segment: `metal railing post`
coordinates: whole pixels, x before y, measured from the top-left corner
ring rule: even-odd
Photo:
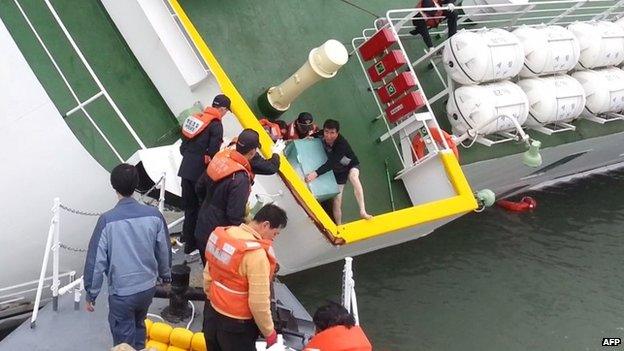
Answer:
[[[53,300],[53,310],[58,312],[58,298],[59,294],[58,291],[60,286],[59,269],[59,265],[60,231],[59,229],[60,225],[60,210],[55,211],[56,223],[54,230],[53,241],[51,249],[53,253],[53,276],[51,288],[52,292]],[[60,198],[58,204],[60,207]],[[55,201],[58,199],[56,197]],[[55,202],[55,206],[57,205]]]
[[[159,197],[158,208],[161,213],[164,213],[165,193],[165,192],[166,172],[163,172],[160,181],[159,180],[160,186],[160,192]]]
[[[36,321],[40,304],[44,281],[45,279],[45,275],[49,258],[49,254],[51,249],[53,237],[55,232],[55,228],[58,224],[60,205],[60,198],[54,198],[54,204],[52,210],[53,214],[48,232],[47,239],[44,252],[44,256],[40,273],[36,295],[30,326],[33,329],[36,325]]]

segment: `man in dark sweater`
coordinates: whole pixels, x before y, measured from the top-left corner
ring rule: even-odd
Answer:
[[[333,200],[333,216],[336,224],[341,224],[342,220],[342,214],[341,207],[344,187],[348,179],[352,183],[354,190],[354,194],[357,201],[361,218],[366,219],[373,218],[366,212],[363,189],[359,177],[359,161],[348,142],[343,136],[339,134],[340,126],[338,121],[331,119],[327,119],[324,124],[322,131],[317,132],[314,136],[321,139],[328,158],[327,162],[305,177],[306,182],[311,182],[319,176],[331,170],[333,171],[337,182],[339,186],[339,193]]]
[[[206,108],[201,114],[190,116],[184,121],[182,128],[182,143],[180,147],[180,152],[183,157],[178,173],[181,178],[182,200],[185,212],[185,218],[183,226],[182,239],[185,243],[185,253],[190,253],[196,248],[194,234],[200,203],[195,190],[195,186],[198,179],[205,170],[210,159],[218,152],[223,140],[223,128],[221,120],[230,108],[230,99],[224,95],[217,95],[214,99],[211,107]]]
[[[447,19],[448,33],[448,38],[454,35],[457,31],[458,16],[456,11],[442,10],[436,11],[422,11],[415,16],[412,21],[415,29],[409,32],[413,35],[421,35],[428,48],[435,47],[429,33],[429,29],[437,28],[441,21],[446,18]],[[455,0],[420,0],[415,7],[419,8],[439,8],[446,5],[453,4]]]

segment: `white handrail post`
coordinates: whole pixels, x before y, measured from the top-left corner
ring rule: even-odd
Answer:
[[[54,236],[55,228],[57,226],[60,201],[58,197],[54,199],[54,204],[52,210],[53,214],[50,225],[48,233],[44,252],[44,256],[40,273],[36,295],[30,326],[33,329],[36,325],[36,321],[40,304],[42,291],[49,258],[49,253],[51,248],[53,236]]]
[[[80,278],[80,283],[78,287],[74,289],[74,310],[79,310],[80,308],[81,294],[81,292],[84,288],[84,276]]]
[[[350,293],[351,293],[352,312],[355,322],[356,325],[359,325],[359,314],[358,310],[357,299],[355,291],[355,286],[353,285]]]
[[[57,197],[55,200],[55,205],[57,209],[54,214],[56,222],[54,230],[53,239],[53,243],[51,249],[53,252],[53,276],[51,288],[52,292],[53,300],[53,310],[58,312],[58,291],[60,286],[59,269],[59,259],[60,233],[59,229],[60,223],[60,218],[59,213],[60,201]],[[56,201],[57,199],[59,201],[57,204]]]
[[[167,172],[163,172],[160,181],[159,180],[160,186],[160,192],[159,199],[158,208],[161,213],[164,213],[165,192],[166,173]]]
[[[347,308],[347,311],[351,312],[351,295],[352,283],[353,279],[352,278],[353,274],[352,269],[352,257],[345,257],[345,263],[343,271],[342,294],[342,301],[343,307]]]

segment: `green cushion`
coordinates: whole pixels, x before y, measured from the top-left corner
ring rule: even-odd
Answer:
[[[290,141],[286,148],[285,155],[290,163],[302,179],[308,174],[314,171],[327,161],[327,156],[322,146],[321,139],[306,139]],[[335,197],[339,191],[333,171],[329,171],[308,184],[307,182],[308,187],[318,201],[324,201]]]

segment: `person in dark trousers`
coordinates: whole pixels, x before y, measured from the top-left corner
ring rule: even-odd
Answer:
[[[220,119],[230,110],[231,100],[226,95],[217,95],[214,99],[211,107],[206,108],[201,114],[190,116],[184,121],[182,128],[182,143],[180,147],[180,152],[183,157],[178,173],[181,178],[182,196],[182,203],[184,207],[185,217],[181,239],[185,244],[185,253],[190,253],[196,249],[194,234],[200,203],[195,190],[195,186],[198,179],[205,170],[209,161],[218,152],[223,140],[223,127]]]
[[[320,350],[327,351],[368,351],[372,350],[372,346],[361,327],[355,323],[354,317],[341,305],[335,302],[331,302],[326,305],[319,307],[315,313],[313,319],[316,329],[315,334],[305,347],[304,351]]]
[[[86,311],[94,312],[96,299],[102,287],[104,274],[108,277],[109,309],[108,317],[114,345],[126,343],[137,349],[143,349],[145,345],[145,330],[144,320],[154,295],[156,282],[160,280],[167,285],[171,279],[171,250],[167,225],[161,213],[156,208],[141,204],[131,197],[139,181],[138,173],[135,167],[127,164],[120,164],[112,170],[110,180],[120,200],[115,207],[99,217],[89,244],[84,270],[84,280],[86,295]]]
[[[363,188],[359,178],[359,161],[348,142],[339,132],[340,128],[339,122],[332,119],[327,119],[324,124],[322,130],[313,135],[321,140],[327,155],[328,160],[315,171],[308,174],[305,178],[306,182],[310,182],[314,180],[319,176],[329,171],[333,170],[337,182],[339,186],[339,193],[333,200],[333,213],[334,221],[338,224],[342,224],[342,197],[345,185],[348,179],[352,183],[354,190],[354,194],[357,201],[361,218],[366,219],[373,218],[366,212],[364,197]]]
[[[441,21],[446,18],[448,30],[448,39],[457,32],[457,26],[458,16],[456,11],[440,10],[433,10],[431,11],[422,11],[413,18],[412,22],[415,27],[416,28],[409,33],[413,35],[421,35],[428,48],[434,47],[431,37],[428,30],[432,28],[437,28]],[[415,7],[419,8],[435,8],[454,3],[454,0],[420,0]]]
[[[251,129],[245,129],[239,135],[234,149],[228,148],[216,154],[206,170],[199,179],[196,186],[196,192],[202,201],[195,230],[196,247],[200,250],[202,261],[205,265],[205,257],[204,252],[208,237],[217,226],[237,226],[244,222],[247,203],[255,175],[250,161],[257,155],[257,149],[260,145],[258,133]],[[269,162],[263,162],[261,166],[269,168],[273,165]]]
[[[255,342],[259,334],[264,335],[268,348],[277,341],[277,333],[273,322],[270,305],[270,287],[278,264],[273,252],[272,245],[274,239],[287,224],[287,216],[284,210],[270,203],[259,210],[249,224],[227,227],[217,227],[209,238],[206,251],[207,262],[204,272],[204,290],[209,300],[205,305],[203,330],[208,350],[214,351],[225,350],[256,350]]]

